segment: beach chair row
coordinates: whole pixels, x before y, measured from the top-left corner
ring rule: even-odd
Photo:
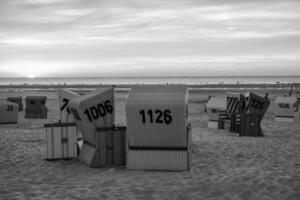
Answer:
[[[5,99],[1,99],[0,104],[0,124],[14,124],[18,123],[18,114],[19,112],[24,110],[22,101],[22,97],[9,97]],[[43,96],[27,96],[25,100],[26,105],[25,112],[25,118],[34,119],[43,119],[47,118],[47,114],[48,110],[46,106],[46,103],[47,97]]]
[[[81,96],[68,90],[60,89],[58,93],[60,108],[60,121],[54,125],[45,125],[46,131],[46,141],[47,159],[68,158],[78,157],[81,162],[90,167],[107,167],[124,165],[129,169],[164,170],[189,170],[191,163],[191,129],[188,123],[188,111],[187,106],[188,92],[185,86],[172,85],[168,86],[134,86],[126,99],[126,115],[127,127],[114,127],[115,105],[114,88],[102,88]],[[209,119],[208,126],[237,133],[241,136],[262,136],[261,122],[270,104],[270,99],[251,93],[242,94],[238,93],[229,93],[225,98],[219,99],[212,97],[207,104]],[[59,135],[57,140],[53,135]],[[217,109],[214,105],[218,105]]]
[[[137,86],[133,87],[126,100],[126,111],[127,127],[118,127],[114,126],[115,109],[114,94],[114,88],[102,88],[81,96],[67,90],[59,90],[58,94],[60,105],[60,121],[54,125],[46,124],[46,159],[55,159],[61,157],[68,158],[76,152],[78,140],[74,138],[82,137],[82,144],[78,157],[81,162],[90,167],[104,167],[124,165],[129,169],[158,170],[189,170],[191,163],[191,128],[188,124],[187,97],[187,89],[184,85],[176,86]],[[66,140],[73,146],[72,154],[65,153],[64,149],[68,149],[68,147],[55,147],[55,145],[62,146],[68,146]],[[70,140],[65,132],[72,133],[78,137],[70,136]],[[54,134],[58,135],[57,143],[53,142]],[[81,136],[78,136],[80,131]]]
[[[208,109],[209,119],[208,127],[213,128],[223,129],[227,130],[231,132],[239,133],[240,136],[263,136],[263,134],[260,125],[263,118],[270,104],[270,100],[250,92],[244,94],[238,93],[228,93],[226,97],[219,98],[215,97],[211,98],[206,105],[207,109]]]
[[[228,93],[226,97],[211,97],[207,103],[206,108],[209,116],[208,127],[218,129],[223,129],[240,134],[240,136],[262,136],[263,134],[261,129],[260,124],[270,104],[270,100],[268,98],[260,96],[250,92],[245,93],[247,94],[233,93]],[[275,121],[288,122],[294,122],[299,120],[300,110],[300,98],[292,96],[280,96],[275,99],[274,104]]]

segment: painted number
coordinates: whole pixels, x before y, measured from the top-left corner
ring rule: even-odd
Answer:
[[[63,104],[60,110],[63,111],[66,107],[67,112],[70,114],[71,113],[69,109],[68,107],[67,109],[68,102],[69,104],[69,99],[64,98],[63,100]]]
[[[9,111],[9,112],[13,111],[13,106],[12,105],[8,105],[7,107],[7,111]]]
[[[281,103],[279,105],[280,108],[287,108],[288,109],[289,108],[289,104],[285,104]]]
[[[108,100],[102,103],[100,103],[96,106],[93,106],[85,110],[84,113],[88,118],[88,119],[90,122],[94,120],[96,120],[100,117],[104,117],[108,114],[109,114],[113,113],[113,109],[114,110],[112,105],[112,101]]]
[[[140,114],[142,118],[142,122],[143,124],[147,123],[148,120],[150,124],[151,123],[156,123],[161,124],[163,123],[170,124],[172,121],[171,111],[167,109],[163,111],[158,109],[154,110],[144,110],[144,109],[140,111]]]

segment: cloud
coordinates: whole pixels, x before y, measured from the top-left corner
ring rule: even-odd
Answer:
[[[54,4],[63,2],[67,2],[69,1],[70,3],[70,0],[24,0],[25,3],[30,4],[35,4],[39,5],[48,4]]]
[[[285,72],[285,66],[284,62],[288,62],[290,72],[294,74],[296,63],[300,64],[298,59],[293,58],[300,56],[300,2],[291,0],[286,1],[272,0],[265,1],[211,0],[137,1],[131,0],[127,1],[115,0],[110,1],[58,0],[28,0],[24,1],[10,0],[0,1],[0,64],[12,63],[16,58],[21,61],[17,65],[30,62],[37,69],[44,65],[67,75],[69,69],[52,67],[46,63],[60,66],[65,65],[74,65],[78,74],[84,71],[93,71],[103,72],[96,67],[105,66],[106,72],[112,73],[125,72],[129,68],[130,73],[151,73],[151,66],[167,73],[171,67],[175,75],[186,71],[192,75],[196,73],[202,74],[215,72],[222,75],[224,69],[231,73],[235,70],[242,74],[250,72],[245,69],[251,66],[261,66],[266,68],[274,63],[283,68],[281,72]],[[205,66],[200,70],[198,65]],[[279,75],[281,70],[275,70]],[[55,75],[55,72],[46,71]],[[264,71],[270,73],[273,71]]]
[[[10,45],[14,45],[29,46],[42,46],[54,44],[54,43],[49,41],[36,39],[37,38],[10,38],[6,39],[2,39],[1,43]]]

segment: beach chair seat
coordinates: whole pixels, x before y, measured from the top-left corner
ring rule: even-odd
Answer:
[[[171,171],[183,171],[190,170],[192,163],[192,152],[191,145],[184,147],[155,147],[147,146],[149,147],[135,146],[128,146],[127,155],[127,169],[148,170]],[[187,130],[188,140],[191,141],[191,124],[188,124]]]
[[[79,158],[82,162],[90,167],[95,168],[110,167],[126,165],[126,127],[118,127],[112,126],[114,127],[98,128],[96,130],[96,145],[91,144],[84,141],[84,144],[79,156]]]

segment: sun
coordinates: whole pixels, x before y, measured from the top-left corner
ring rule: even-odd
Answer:
[[[29,74],[26,76],[30,79],[34,79],[36,77],[32,74]]]

